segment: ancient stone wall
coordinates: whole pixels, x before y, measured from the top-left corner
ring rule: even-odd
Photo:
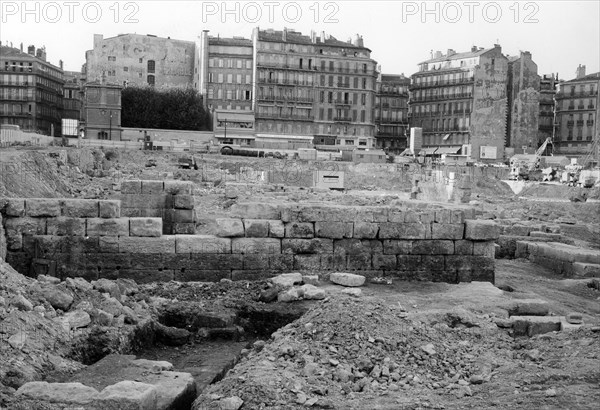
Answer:
[[[140,282],[177,280],[184,281],[213,281],[223,279],[257,279],[292,271],[318,272],[323,275],[333,271],[355,271],[370,277],[389,276],[412,280],[444,281],[452,283],[475,280],[494,282],[494,242],[499,236],[499,227],[491,221],[470,220],[473,216],[469,210],[436,208],[414,208],[410,204],[400,207],[365,207],[306,205],[236,204],[231,209],[233,218],[217,219],[217,235],[163,235],[163,219],[155,217],[122,217],[120,201],[44,199],[8,199],[3,202],[2,210],[8,250],[7,261],[18,271],[27,274],[33,261],[45,260],[55,262],[57,276],[81,276],[91,280],[101,278],[130,278]]]

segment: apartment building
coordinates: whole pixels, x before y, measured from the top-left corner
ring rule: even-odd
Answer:
[[[558,82],[558,78],[553,74],[544,74],[540,79],[539,113],[538,128],[538,142],[542,143],[549,138],[553,140],[554,136],[553,132],[554,126],[554,117],[555,101],[554,99]],[[553,144],[546,148],[546,156],[553,152]]]
[[[409,125],[408,122],[408,97],[410,83],[410,79],[403,75],[389,74],[380,74],[377,79],[374,113],[374,122],[376,126],[376,146],[389,152],[399,153],[405,150],[408,146]]]

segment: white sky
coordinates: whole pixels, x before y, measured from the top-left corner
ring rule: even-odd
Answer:
[[[0,0],[0,40],[16,47],[22,42],[25,50],[28,45],[46,46],[48,60],[56,65],[61,58],[67,70],[79,70],[85,61],[85,51],[92,48],[94,32],[109,37],[124,33],[152,34],[162,37],[194,41],[202,30],[209,29],[212,35],[250,37],[253,27],[280,29],[288,27],[309,35],[311,28],[318,33],[324,31],[343,41],[358,33],[363,36],[365,46],[373,51],[372,56],[381,65],[384,73],[404,73],[409,76],[416,71],[418,62],[428,59],[432,50],[446,51],[449,47],[458,52],[468,51],[474,45],[487,48],[498,42],[504,53],[514,55],[520,51],[530,51],[540,74],[559,73],[560,79],[573,79],[578,64],[586,64],[588,74],[600,71],[600,1],[442,1],[289,1],[285,0],[245,1],[168,1],[146,0],[140,1],[88,0],[42,1]],[[222,14],[225,8],[232,11],[228,14]]]

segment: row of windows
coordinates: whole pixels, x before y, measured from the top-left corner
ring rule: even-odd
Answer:
[[[252,76],[248,74],[247,75],[237,74],[234,76],[231,72],[224,76],[224,73],[208,73],[208,83],[217,83],[240,84],[252,84],[252,79],[251,81]]]
[[[209,58],[209,67],[211,68],[215,67],[219,68],[223,68],[252,69],[252,60],[248,59],[228,58]]]
[[[324,48],[319,48],[311,46],[294,44],[271,42],[259,42],[258,47],[259,50],[269,50],[306,53],[317,53],[323,55],[331,55],[335,54],[345,56],[352,55],[356,57],[370,57],[367,51],[356,51],[354,50],[350,51],[344,48],[337,48],[339,47],[332,48],[328,47]]]
[[[385,121],[389,120],[390,121],[402,121],[406,118],[404,118],[404,113],[401,111],[392,111],[390,112],[386,111],[382,111],[380,116],[378,111],[376,111],[375,120],[379,119]]]
[[[595,107],[595,100],[593,99],[578,99],[574,100],[565,100],[562,102],[562,106],[563,110],[586,109],[594,109]]]
[[[335,84],[338,87],[350,88],[351,87],[356,89],[360,88],[365,89],[374,89],[375,80],[368,80],[367,78],[363,78],[353,77],[352,83],[349,76],[337,76],[337,81]],[[330,75],[329,76],[321,75],[320,78],[320,86],[326,86],[333,87],[334,85],[334,76]]]
[[[317,61],[307,57],[292,58],[287,54],[283,54],[279,55],[275,54],[259,54],[257,58],[257,65],[270,66],[274,67],[303,69],[336,72],[373,74],[373,70],[369,68],[369,64],[360,62],[324,60],[320,60],[320,64],[317,64]]]
[[[375,101],[376,106],[381,106],[385,108],[389,107],[396,108],[408,108],[408,99],[404,98],[383,98],[376,96]]]
[[[454,82],[469,81],[474,79],[472,70],[468,72],[451,73],[443,74],[420,76],[414,76],[412,79],[412,83],[415,84],[423,85],[450,84]]]
[[[33,63],[31,62],[25,62],[5,61],[4,67],[4,71],[21,72],[33,72]]]
[[[358,114],[358,110],[346,110],[338,109],[334,111],[332,108],[328,108],[325,115],[325,108],[319,108],[319,120],[336,121],[334,120],[357,122],[366,122],[367,118],[366,111],[361,109],[359,118]]]
[[[319,102],[323,103],[327,102],[328,103],[347,104],[358,105],[358,99],[360,95],[360,104],[364,106],[367,102],[367,94],[363,93],[359,93],[339,92],[335,93],[329,90],[326,95],[324,91],[320,91],[319,96]]]
[[[249,90],[242,90],[238,89],[232,90],[224,90],[220,88],[215,90],[209,87],[208,94],[208,99],[222,99],[229,100],[248,101],[252,101],[252,92]]]
[[[0,99],[5,100],[21,100],[25,101],[30,100],[34,98],[34,88],[20,88],[2,87],[0,90]]]
[[[578,86],[573,85],[571,86],[566,86],[563,88],[567,94],[568,95],[574,95],[576,92],[581,94],[586,93],[588,93],[593,94],[596,89],[593,84],[585,85],[587,84],[581,84]]]
[[[466,113],[468,114],[471,110],[471,101],[464,102],[445,103],[435,104],[427,104],[411,105],[411,113],[418,114],[423,114],[427,113],[438,114]]]
[[[379,87],[378,92],[385,93],[401,94],[405,94],[408,93],[408,87],[406,86],[396,86],[386,85],[384,84]]]
[[[348,135],[364,137],[371,137],[374,131],[369,127],[358,127],[343,125],[337,125],[321,124],[285,123],[270,121],[259,121],[256,125],[257,130],[260,132],[274,132],[291,134],[296,133],[302,135],[313,135],[317,133],[320,135]],[[366,140],[362,140],[363,141],[366,145]]]
[[[446,87],[439,89],[434,88],[434,89],[415,90],[412,95],[413,97],[417,98],[427,98],[448,97],[454,95],[460,95],[471,94],[473,87],[471,86],[456,86],[452,87]]]

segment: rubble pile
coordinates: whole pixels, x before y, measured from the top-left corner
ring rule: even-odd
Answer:
[[[297,407],[338,408],[336,403],[342,402],[348,405],[354,401],[401,391],[399,395],[413,398],[424,391],[460,397],[473,395],[472,386],[490,381],[495,362],[485,360],[489,352],[510,348],[511,339],[489,320],[480,326],[472,320],[465,321],[471,328],[456,325],[456,317],[452,318],[453,329],[443,321],[433,325],[410,319],[402,307],[372,302],[368,303],[369,309],[365,310],[365,301],[342,295],[328,297],[298,320],[278,330],[273,336],[273,342],[266,345],[262,342],[255,343],[252,350],[245,351],[246,356],[219,384],[211,386],[196,400],[194,409],[219,408],[223,401],[236,397],[243,401],[244,408],[293,408]]]

